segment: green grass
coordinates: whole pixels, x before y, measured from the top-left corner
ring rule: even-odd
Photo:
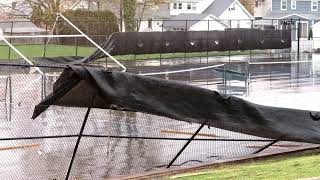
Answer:
[[[229,56],[229,51],[215,51],[213,52],[206,52],[182,53],[177,53],[155,54],[131,55],[123,55],[115,56],[116,59],[124,61],[129,60],[133,60],[137,59],[138,60],[159,59],[160,57],[163,59],[191,57],[205,57],[210,56],[208,57],[221,56]],[[49,45],[46,53],[46,57],[69,56],[75,56],[77,51],[77,56],[86,56],[91,54],[96,48],[90,47],[78,47],[78,50],[75,46],[63,45]],[[43,45],[16,45],[15,47],[27,57],[42,57],[43,53],[44,47]],[[0,43],[0,59],[8,59],[9,47]],[[249,55],[250,51],[230,51],[230,55]],[[11,49],[11,59],[20,59],[20,56]],[[256,51],[252,51],[252,54],[260,53],[264,51],[254,50]]]
[[[67,56],[72,56],[76,55],[76,49],[74,46],[60,45],[49,45],[47,49],[46,57]],[[43,55],[44,46],[42,45],[19,45],[15,46],[19,51],[27,57],[42,57]],[[93,52],[96,49],[89,47],[78,47],[78,56],[86,56]],[[9,46],[0,46],[0,59],[8,59]],[[17,54],[16,54],[12,49],[11,52],[11,59],[18,59],[21,57]]]
[[[286,180],[316,177],[320,177],[320,157],[319,153],[315,154],[309,154],[298,157],[277,158],[272,160],[261,161],[235,165],[228,165],[204,171],[196,172],[192,173],[173,176],[168,179],[185,180],[190,180],[223,179],[242,179],[251,180],[262,179],[269,180],[280,179]]]

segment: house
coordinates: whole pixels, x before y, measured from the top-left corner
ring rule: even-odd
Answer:
[[[143,7],[139,3],[137,10],[137,14],[136,18],[138,21],[138,27],[139,31],[144,31],[142,32],[151,31],[164,31],[164,27],[162,25],[164,20],[170,19],[171,18],[170,13],[169,4],[164,4],[154,9],[152,8],[146,8],[143,13],[141,12]],[[140,17],[138,16],[141,15]]]
[[[28,18],[32,13],[32,7],[30,7],[28,3],[24,1],[14,0],[0,0],[0,14],[2,14],[2,16],[11,17]]]
[[[45,34],[46,32],[46,30],[38,27],[28,19],[12,19],[5,22],[1,22],[0,20],[0,32],[4,33],[2,34],[5,35],[38,35]],[[15,43],[27,43],[34,44],[43,43],[45,39],[37,37],[39,38],[28,38],[14,39]]]
[[[96,0],[70,0],[66,1],[63,1],[60,7],[62,11],[69,10],[75,10],[82,9],[86,10],[95,11],[100,9],[100,1]]]
[[[320,22],[318,22],[314,24],[312,28],[313,28],[313,49],[317,50],[317,52],[320,52]]]
[[[170,4],[165,7],[154,12],[154,16],[150,17],[149,22],[141,26],[139,30],[144,31],[147,29],[155,31],[164,30],[164,31],[173,30],[192,30],[196,31],[205,30],[223,30],[227,28],[250,28],[252,24],[253,17],[244,7],[238,0],[175,0],[170,2]]]
[[[297,42],[299,36],[300,38],[300,51],[312,51],[313,47],[313,42],[312,38],[313,32],[311,31],[318,31],[319,26],[314,26],[320,19],[320,0],[271,0],[271,6],[267,13],[263,17],[265,23],[268,22],[266,25],[273,26],[277,29],[292,29],[292,51],[297,51]],[[300,31],[300,35],[298,35],[298,28]]]

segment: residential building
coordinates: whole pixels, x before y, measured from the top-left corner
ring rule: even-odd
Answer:
[[[316,23],[320,20],[320,0],[271,0],[271,7],[267,14],[262,18],[269,21],[270,25],[271,24],[277,29],[292,29],[292,41],[293,39],[292,46],[294,51],[295,51],[294,47],[297,47],[297,40],[300,36],[300,43],[301,47],[300,51],[310,51],[314,49],[313,44],[314,44],[313,37],[313,31],[318,31],[317,27],[313,28]]]
[[[320,20],[320,1],[316,0],[271,0],[271,7],[268,12],[263,18],[263,19],[267,20],[278,29],[291,28],[293,32],[292,39],[297,39],[298,35],[298,22],[300,22],[300,37],[304,39],[310,39],[311,31],[314,24]]]
[[[69,10],[78,10],[78,9],[94,11],[99,10],[100,6],[100,1],[92,0],[70,0],[66,1],[62,1],[64,2],[62,3],[61,6],[62,11]]]
[[[3,14],[0,16],[6,16],[6,18],[14,17],[17,18],[26,18],[31,16],[32,12],[32,7],[29,6],[29,4],[23,1],[15,0],[0,0],[0,14]]]
[[[170,4],[154,13],[154,15],[148,19],[150,20],[147,27],[146,24],[140,26],[140,31],[145,31],[148,29],[154,31],[165,30],[163,31],[172,30],[195,30],[193,31],[202,30],[223,30],[227,28],[250,28],[252,24],[253,17],[238,0],[176,0],[170,2]],[[156,22],[155,24],[152,22]]]

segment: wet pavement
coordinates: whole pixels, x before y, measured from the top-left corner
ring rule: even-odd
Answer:
[[[76,137],[61,138],[18,140],[11,140],[6,138],[78,135],[86,110],[85,108],[74,108],[52,107],[35,120],[31,119],[34,106],[52,90],[52,84],[57,78],[58,72],[43,76],[7,67],[8,74],[3,72],[0,78],[0,139],[0,179],[64,179],[76,141]],[[140,113],[130,113],[93,109],[90,114],[85,130],[85,135],[93,135],[97,137],[83,137],[71,173],[72,179],[99,179],[121,175],[135,174],[157,169],[165,168],[188,139],[200,125],[181,122],[166,118]],[[320,86],[320,57],[316,55],[307,55],[300,63],[258,64],[251,64],[240,62],[229,64],[224,68],[245,74],[243,78],[231,73],[227,75],[212,69],[172,74],[156,75],[159,77],[214,90],[234,94],[253,102],[266,105],[295,108],[319,111]],[[192,164],[236,157],[252,154],[270,142],[263,138],[250,136],[215,128],[205,127],[176,161],[173,166],[187,166]],[[140,65],[132,65],[128,70],[135,73],[150,72],[160,72],[207,66],[207,63],[196,64],[193,59],[193,63],[171,62],[171,65],[152,66]],[[295,147],[308,147],[308,144],[292,142],[280,142],[266,150],[273,152],[287,151]],[[293,59],[286,57],[283,62],[296,61]],[[270,62],[275,60],[263,58],[263,62]],[[219,64],[222,62],[213,62],[208,64]],[[228,77],[225,82],[223,77]],[[225,139],[220,141],[215,139]]]

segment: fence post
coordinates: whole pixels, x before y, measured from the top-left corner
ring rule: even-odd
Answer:
[[[138,20],[140,19],[135,20],[137,21],[136,24],[136,29],[138,33],[139,31],[139,30],[142,19]],[[139,22],[140,20],[140,24]]]
[[[47,38],[44,38],[44,42],[43,53],[43,57],[46,57],[46,46]],[[47,30],[48,32],[48,28],[46,23],[45,30],[45,34],[48,35]]]
[[[78,41],[76,36],[75,38],[75,47],[76,47],[75,51],[75,55],[78,56]]]
[[[187,53],[186,43],[184,44],[185,48],[184,59],[184,63],[186,63],[186,59]],[[188,30],[188,21],[186,18],[186,23],[185,26],[186,24],[185,29],[186,33]]]
[[[252,57],[252,50],[250,46],[249,51],[249,63],[251,61]],[[253,28],[254,26],[254,20],[251,20],[251,29],[255,29]]]
[[[210,25],[210,21],[208,18],[208,24],[207,39],[207,46],[206,50],[207,60],[207,65],[209,62],[209,39]]]
[[[14,23],[15,22],[11,21],[11,28],[10,33],[11,37],[13,34],[13,27]],[[11,60],[11,47],[9,47],[8,52],[9,50],[8,55],[8,59]],[[12,38],[9,39],[10,44],[12,44]]]
[[[231,60],[231,52],[229,48],[229,64]],[[230,27],[229,25],[231,31],[232,27],[232,20],[229,20],[230,25],[229,23]]]
[[[74,161],[76,155],[81,139],[82,138],[85,127],[86,124],[92,107],[94,102],[95,96],[96,95],[92,95],[91,99],[90,100],[88,108],[83,121],[80,131],[78,135],[78,136],[75,147],[74,148],[72,156],[65,179],[68,180],[70,175],[71,171]]]
[[[298,61],[300,60],[300,39],[301,31],[300,26],[301,26],[300,22],[300,18],[299,17],[298,23],[297,38],[297,44],[298,48],[297,46]]]
[[[164,45],[163,40],[164,25],[164,20],[162,20],[162,24],[161,31],[162,32],[161,35],[161,39],[160,54],[160,67],[162,63],[162,50]]]
[[[207,119],[197,130],[187,142],[174,157],[171,161],[167,166],[166,168],[170,168],[176,160],[182,153],[196,136],[202,129],[208,121]]]
[[[12,117],[12,101],[13,103],[12,96],[12,78],[10,74],[8,78],[9,82],[9,121],[11,121]]]

